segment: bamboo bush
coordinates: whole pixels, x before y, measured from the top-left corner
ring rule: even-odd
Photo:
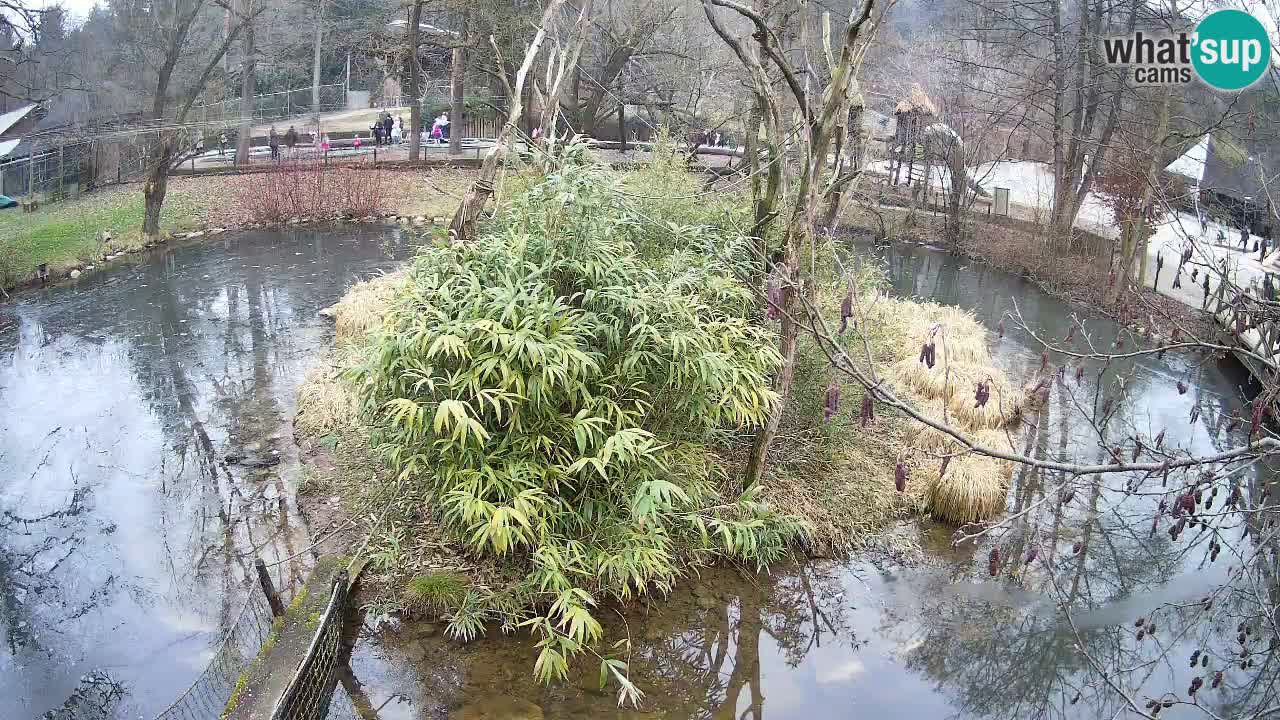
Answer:
[[[726,492],[725,469],[711,450],[730,433],[760,425],[778,405],[768,380],[780,363],[770,331],[751,322],[755,304],[718,254],[686,251],[659,262],[642,261],[636,249],[654,223],[621,201],[616,176],[588,164],[566,162],[510,200],[510,205],[474,242],[426,249],[418,257],[364,363],[353,371],[363,411],[400,481],[425,490],[431,513],[474,553],[505,557],[528,566],[526,579],[503,591],[471,589],[449,619],[454,636],[471,638],[489,622],[530,629],[540,637],[541,652],[534,670],[543,682],[565,677],[568,659],[603,639],[596,608],[603,597],[619,599],[672,588],[686,562],[722,557],[763,565],[780,557],[805,528],[798,519],[779,513],[751,493]],[[692,228],[672,222],[668,230],[704,243],[730,242],[709,225]],[[602,670],[632,690],[618,661],[606,658]]]

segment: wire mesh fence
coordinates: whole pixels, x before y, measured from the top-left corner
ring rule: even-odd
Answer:
[[[330,601],[318,623],[316,632],[308,649],[285,690],[273,709],[271,720],[324,720],[328,717],[340,667],[343,662],[342,625],[348,590],[348,573],[344,570],[335,577]]]
[[[0,194],[11,196],[45,196],[51,199],[59,199],[79,191],[87,153],[90,149],[87,143],[75,143],[32,154],[22,159],[0,163]]]
[[[259,120],[284,118],[315,112],[311,85],[307,87],[254,96],[252,112],[252,117]],[[236,97],[219,102],[200,105],[195,109],[194,116],[204,123],[224,123],[233,124],[241,119],[241,100]],[[342,83],[319,86],[319,112],[331,112],[345,109],[347,101],[346,87]]]
[[[231,697],[241,675],[257,656],[272,629],[273,617],[268,598],[264,593],[254,588],[250,592],[240,613],[217,647],[211,662],[191,686],[166,709],[156,716],[156,720],[218,720]]]

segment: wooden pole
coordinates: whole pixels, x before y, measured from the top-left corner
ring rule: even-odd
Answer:
[[[268,600],[274,617],[284,617],[285,611],[282,602],[275,590],[265,563],[261,558],[256,558],[254,563],[257,573],[260,585]]]
[[[619,75],[618,94],[619,105],[618,118],[618,129],[621,153],[625,153],[628,151],[625,124],[625,102],[623,99],[621,74]]]

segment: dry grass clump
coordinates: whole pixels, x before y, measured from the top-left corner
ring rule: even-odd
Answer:
[[[932,337],[936,343],[938,362],[956,362],[986,365],[990,363],[987,329],[969,312],[957,307],[940,305],[935,303],[903,300],[883,300],[884,312],[897,317],[902,340],[910,351],[907,356],[916,357],[920,346]]]
[[[927,469],[925,479],[926,494],[925,503],[932,515],[953,523],[960,524],[988,519],[1004,511],[1006,505],[1007,487],[1014,468],[1009,462],[971,453],[966,455],[951,458],[943,475],[939,477],[941,462],[934,463],[932,469]]]
[[[1013,463],[972,452],[951,436],[926,425],[918,424],[913,429],[915,437],[909,444],[927,455],[921,478],[924,489],[923,506],[936,517],[959,524],[990,518],[1005,510],[1008,483],[1014,469]],[[1002,429],[985,429],[966,433],[966,437],[980,446],[1007,452],[1016,450],[1010,433]],[[940,403],[934,402],[930,409],[930,416],[941,418]],[[945,473],[940,476],[943,456],[950,456]]]
[[[894,485],[894,467],[909,443],[910,425],[899,418],[882,418],[864,432],[847,413],[832,422],[844,424],[830,429],[819,439],[792,438],[787,447],[774,456],[775,470],[761,489],[761,498],[778,508],[805,518],[811,526],[810,550],[821,556],[863,545],[891,523],[924,509],[926,484],[913,478],[917,471],[913,466],[905,493],[897,492]],[[848,407],[857,408],[861,398],[850,398]],[[795,427],[787,427],[785,431],[791,433]]]
[[[397,292],[408,282],[407,274],[403,270],[356,283],[335,305],[321,312],[334,318],[337,345],[343,345],[365,339],[370,332],[382,326]]]
[[[954,416],[967,428],[978,429],[991,429],[1009,426],[1020,420],[1024,409],[1024,396],[1001,375],[983,379],[989,383],[990,399],[981,407],[975,401],[976,383],[969,385],[966,392],[957,392],[949,399],[949,407]]]
[[[341,376],[350,366],[344,358],[343,348],[350,349],[382,325],[398,292],[409,280],[404,270],[355,283],[336,304],[320,312],[334,319],[337,350],[318,367],[308,374],[298,391],[294,425],[295,433],[302,438],[318,438],[355,423],[359,409],[355,392]]]
[[[977,444],[994,449],[1011,450],[1012,446],[1005,429],[1020,420],[1025,396],[994,364],[987,348],[987,330],[967,312],[958,308],[895,300],[900,333],[910,342],[886,372],[901,394],[919,404],[933,419],[945,419]],[[1012,464],[969,452],[951,437],[928,426],[918,423],[912,425],[906,445],[917,451],[924,496],[921,503],[934,515],[957,524],[990,518],[1004,510]],[[931,368],[919,359],[920,346],[931,340],[935,343],[935,365]],[[991,398],[979,408],[975,395],[979,383],[988,383]],[[950,455],[945,473],[940,476],[943,456]]]
[[[308,373],[298,391],[294,427],[296,434],[304,438],[317,438],[327,435],[352,422],[358,413],[358,403],[354,392],[341,376],[342,368],[330,363],[326,363]]]

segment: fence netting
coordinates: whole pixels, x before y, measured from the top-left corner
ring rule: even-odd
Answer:
[[[308,650],[274,708],[271,720],[326,720],[343,659],[342,626],[348,588],[348,574],[343,570],[336,576],[329,603],[320,619]]]

